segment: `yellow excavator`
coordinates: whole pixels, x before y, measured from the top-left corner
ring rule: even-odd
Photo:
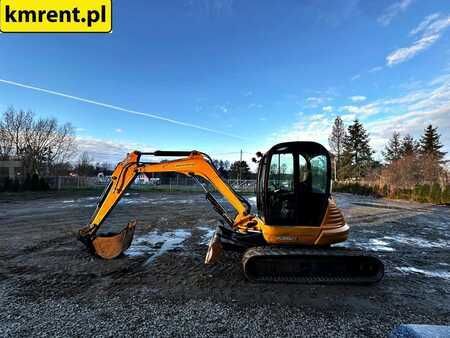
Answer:
[[[330,245],[348,240],[349,227],[331,195],[331,165],[329,152],[320,143],[297,141],[277,144],[264,154],[258,152],[255,160],[258,164],[256,188],[257,213],[252,213],[250,203],[238,193],[222,178],[208,155],[197,151],[178,151],[132,152],[115,168],[110,182],[99,199],[97,207],[88,225],[80,230],[78,237],[94,254],[106,259],[112,259],[120,255],[131,245],[136,223],[131,221],[119,234],[97,234],[102,223],[138,175],[143,174],[174,172],[193,177],[205,190],[207,199],[223,219],[210,241],[205,260],[206,264],[214,264],[222,250],[235,250],[244,252],[242,262],[244,274],[251,281],[307,283],[333,283],[368,284],[380,281],[384,274],[384,265],[380,260],[359,250],[334,247]],[[235,209],[235,215],[230,215],[201,181],[200,177],[209,182]],[[140,161],[145,154],[160,157],[182,157],[174,160],[154,163]]]

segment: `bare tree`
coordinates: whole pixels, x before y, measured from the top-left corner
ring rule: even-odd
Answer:
[[[96,169],[94,165],[93,164],[94,159],[90,156],[88,152],[83,152],[80,156],[77,164],[75,168],[75,170],[79,176],[91,176],[95,175]]]
[[[3,121],[0,121],[0,160],[8,160],[12,156],[13,150],[13,146],[12,139],[10,138],[6,128],[4,125]]]
[[[331,134],[328,139],[331,150],[336,159],[335,166],[336,164],[336,173],[340,172],[342,161],[342,157],[344,145],[344,142],[346,134],[346,130],[343,122],[339,115],[335,120],[333,125]]]
[[[4,114],[2,123],[2,143],[7,153],[8,157],[16,156],[20,156],[26,148],[26,141],[29,137],[28,135],[32,127],[33,116],[31,112],[27,112],[21,111],[17,112],[10,106]]]
[[[21,159],[24,164],[24,168],[27,173],[41,172],[47,169],[54,163],[63,162],[73,155],[76,149],[75,144],[73,127],[69,123],[59,126],[56,119],[50,118],[45,119],[41,118],[36,120],[32,112],[26,112],[22,111],[16,112],[13,108],[9,108],[4,114],[1,124],[2,146],[2,154],[5,153],[8,157],[15,156]]]

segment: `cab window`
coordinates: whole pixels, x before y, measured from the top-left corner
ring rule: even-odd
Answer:
[[[299,183],[303,183],[307,181],[308,179],[309,173],[307,159],[306,161],[305,157],[300,154],[299,155]]]
[[[326,193],[327,185],[327,159],[325,155],[319,155],[314,157],[310,161],[311,167],[312,189],[312,193]]]
[[[294,192],[294,169],[293,156],[290,152],[289,154],[273,154],[271,158],[268,187],[269,191],[281,190],[289,192]]]

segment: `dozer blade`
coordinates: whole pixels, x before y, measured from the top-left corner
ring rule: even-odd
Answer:
[[[93,250],[95,254],[105,259],[112,259],[117,257],[121,254],[128,249],[132,241],[136,225],[136,221],[133,221],[128,223],[128,224],[123,230],[118,233],[114,233],[100,234],[95,236],[93,240],[87,237],[80,236],[80,240],[87,245],[89,249]]]
[[[222,246],[219,235],[218,236],[217,231],[215,231],[209,243],[208,249],[207,253],[205,257],[205,264],[214,264],[217,260],[219,256],[222,251]]]
[[[247,250],[242,261],[245,275],[250,281],[259,282],[307,283],[332,284],[368,284],[375,283],[381,280],[384,274],[384,265],[378,258],[371,256],[365,254],[361,251],[336,248],[324,249],[295,249],[283,247],[255,247]]]

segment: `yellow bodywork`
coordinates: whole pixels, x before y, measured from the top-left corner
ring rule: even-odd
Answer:
[[[216,170],[203,154],[194,151],[188,156],[184,158],[160,163],[140,163],[140,153],[136,151],[127,155],[124,161],[120,162],[114,170],[110,185],[105,192],[89,224],[79,232],[80,238],[89,238],[97,255],[107,259],[116,257],[126,250],[130,244],[134,231],[134,225],[128,225],[121,233],[111,236],[97,236],[96,232],[109,213],[119,200],[138,174],[160,173],[165,172],[174,172],[191,176],[201,176],[212,184],[232,206],[237,213],[233,221],[233,228],[237,231],[244,233],[248,231],[261,231],[267,244],[278,244],[304,246],[325,246],[347,240],[349,228],[335,202],[331,198],[321,225],[312,227],[299,225],[293,226],[286,226],[268,225],[257,215],[247,214],[246,207],[233,190],[220,176]],[[209,262],[214,261],[220,251],[220,246],[215,242],[211,242],[206,261]]]

